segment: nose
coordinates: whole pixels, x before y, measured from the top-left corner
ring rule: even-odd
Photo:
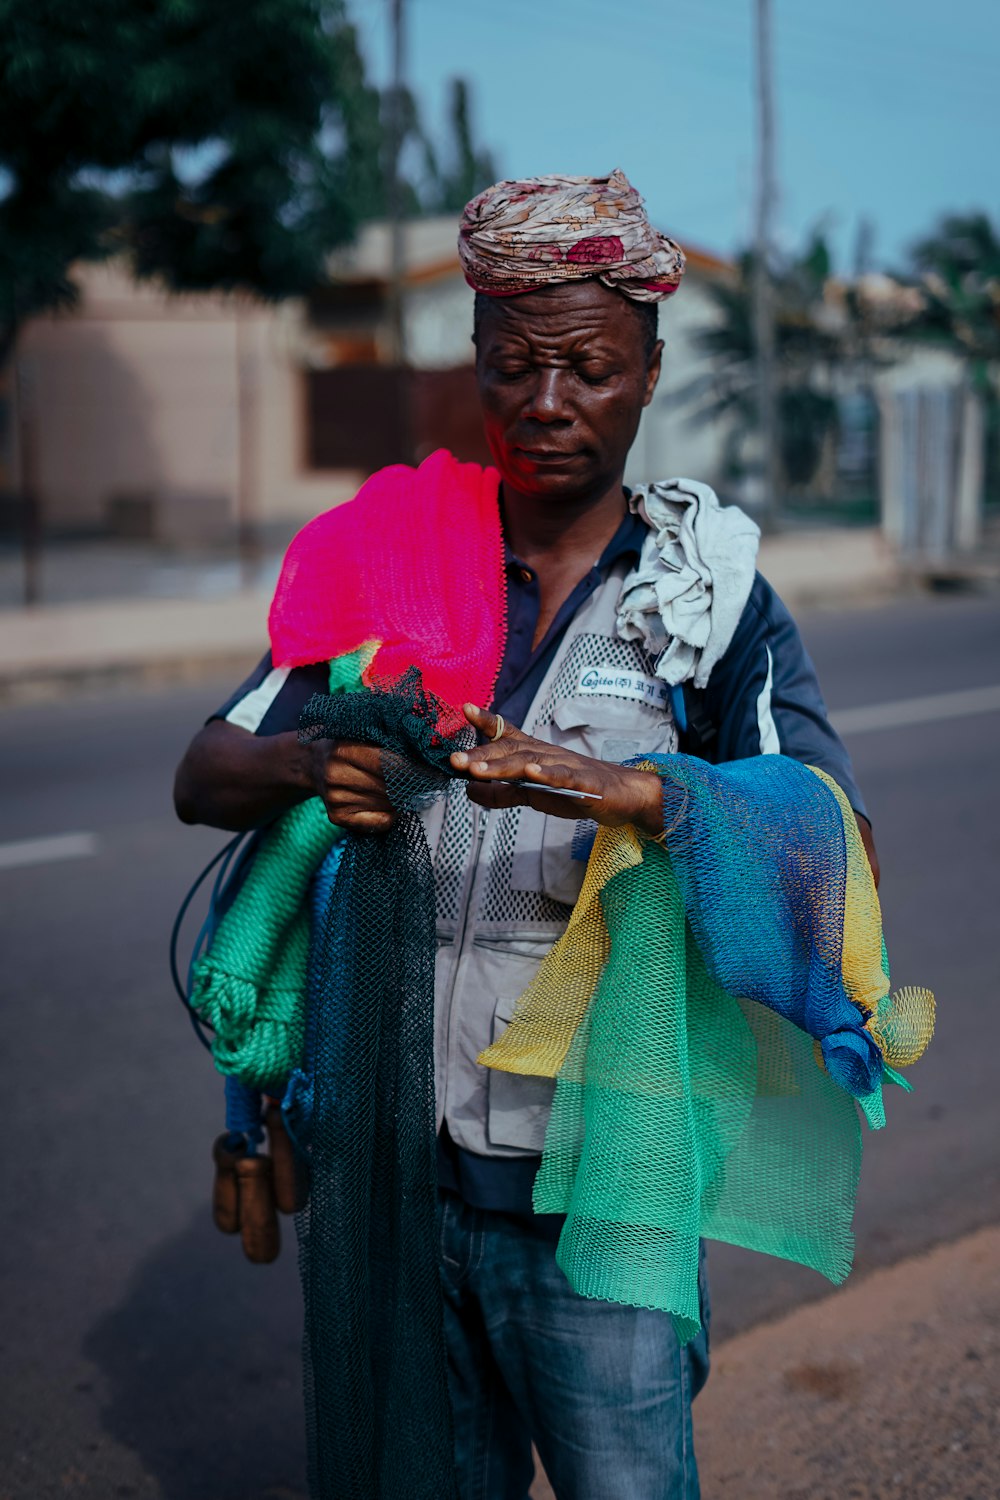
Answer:
[[[548,368],[540,370],[534,387],[522,413],[523,417],[549,424],[573,419],[568,400],[568,386],[569,372],[558,368]]]

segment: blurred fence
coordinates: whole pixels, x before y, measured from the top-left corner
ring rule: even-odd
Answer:
[[[984,413],[981,398],[967,385],[917,387],[886,393],[881,397],[881,469],[882,521],[885,533],[905,563],[928,566],[944,565],[956,554],[972,552],[981,539],[984,448]]]

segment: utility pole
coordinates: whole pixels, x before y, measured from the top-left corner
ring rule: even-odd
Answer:
[[[35,365],[23,353],[22,340],[19,335],[15,341],[12,361],[14,402],[16,412],[23,574],[23,605],[30,608],[40,604],[42,595],[42,517],[38,467],[37,421],[39,406]]]
[[[400,162],[404,130],[403,107],[405,63],[404,0],[390,0],[393,68],[391,91],[392,106],[387,185],[387,205],[390,239],[389,317],[393,364],[403,365],[406,357],[403,312],[403,280],[405,268],[405,227],[403,219]]]
[[[255,306],[249,301],[245,307],[242,295],[237,293],[234,303],[235,327],[235,411],[237,432],[236,455],[236,486],[237,542],[241,582],[245,589],[257,583],[262,556],[261,539],[257,509],[258,454],[257,407],[257,369],[255,355],[253,317]]]
[[[772,219],[777,195],[775,171],[772,26],[772,0],[755,0],[756,97],[757,101],[757,163],[755,249],[752,293],[757,386],[758,420],[762,454],[763,502],[761,508],[764,519],[773,519],[780,500],[781,472],[780,468],[775,353],[775,320],[774,291],[771,273]]]

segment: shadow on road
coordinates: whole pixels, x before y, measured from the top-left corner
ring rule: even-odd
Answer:
[[[298,1500],[306,1494],[300,1347],[301,1312],[298,1300],[295,1237],[290,1224],[283,1224],[285,1242],[278,1266],[252,1266],[244,1260],[238,1240],[207,1239],[204,1215],[199,1213],[184,1233],[165,1243],[136,1268],[119,1306],[101,1318],[88,1335],[83,1352],[103,1371],[110,1396],[101,1414],[104,1428],[116,1442],[134,1450],[166,1500]]]

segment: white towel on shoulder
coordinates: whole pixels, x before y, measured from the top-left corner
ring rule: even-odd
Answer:
[[[641,640],[656,658],[655,674],[673,686],[689,681],[701,689],[731,641],[753,585],[760,533],[757,525],[736,506],[722,506],[712,487],[683,477],[636,487],[629,504],[651,527],[636,568],[624,579],[618,605],[617,630],[622,639]]]

